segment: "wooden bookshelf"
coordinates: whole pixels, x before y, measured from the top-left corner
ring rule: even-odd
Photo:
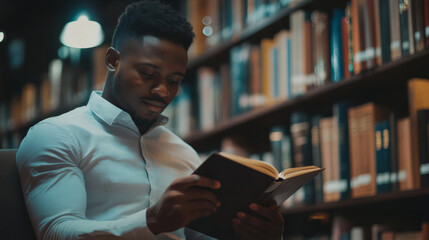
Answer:
[[[400,204],[411,205],[416,205],[413,207],[421,207],[420,204],[429,202],[429,187],[421,189],[393,192],[376,195],[371,197],[367,197],[351,199],[344,200],[336,202],[329,202],[306,206],[295,206],[291,208],[285,209],[284,208],[282,212],[285,217],[303,214],[307,214],[311,213],[324,211],[325,212],[348,211],[355,211],[360,209],[369,208],[382,209],[388,206],[395,205],[405,207]],[[425,206],[427,207],[420,209],[424,213],[429,213],[429,206]]]
[[[220,59],[227,59],[229,56],[229,50],[233,47],[247,41],[256,41],[265,36],[269,36],[288,26],[290,14],[300,9],[327,8],[339,1],[331,0],[320,1],[314,0],[303,0],[281,10],[271,17],[266,18],[262,20],[256,25],[247,27],[238,37],[234,38],[229,41],[221,43],[209,49],[199,56],[190,60],[187,65],[188,70],[192,71],[204,65],[218,65]]]
[[[332,105],[332,103],[350,98],[359,98],[362,93],[367,93],[367,91],[377,91],[381,88],[387,88],[401,90],[406,84],[407,79],[418,76],[429,76],[429,49],[421,52],[378,67],[374,69],[360,74],[336,83],[332,83],[312,90],[302,96],[286,100],[278,103],[272,106],[254,109],[249,112],[234,118],[227,122],[221,123],[212,130],[195,132],[183,139],[198,151],[205,151],[216,147],[220,140],[224,137],[233,134],[245,132],[257,126],[268,126],[278,124],[284,124],[288,121],[289,115],[295,111],[304,109],[309,110],[321,105]]]

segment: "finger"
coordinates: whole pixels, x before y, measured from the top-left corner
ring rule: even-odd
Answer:
[[[250,209],[266,219],[271,221],[274,222],[280,221],[283,222],[284,220],[280,212],[280,208],[277,206],[276,205],[274,209],[274,206],[265,207],[258,204],[253,203],[249,205],[249,207]]]
[[[194,174],[191,175],[183,178],[181,178],[175,181],[171,184],[171,187],[176,188],[199,187],[214,189],[219,189],[221,184],[217,180],[202,176]]]
[[[254,228],[258,228],[260,230],[265,230],[270,228],[273,224],[264,220],[265,219],[258,218],[242,212],[238,212],[236,216],[240,221],[254,227]]]
[[[190,222],[199,218],[207,216],[212,214],[218,209],[216,208],[204,208],[202,205],[200,208],[196,209],[193,210],[188,212],[187,216],[189,220],[188,221]]]
[[[189,201],[203,200],[211,202],[211,203],[217,207],[221,206],[220,205],[220,202],[217,197],[212,191],[202,188],[197,187],[195,188],[191,188],[187,189],[184,193],[186,197]]]

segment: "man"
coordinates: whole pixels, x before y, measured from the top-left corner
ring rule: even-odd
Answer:
[[[185,239],[184,227],[193,220],[213,213],[220,204],[211,190],[221,188],[217,180],[191,174],[201,162],[194,150],[175,135],[162,126],[167,120],[161,113],[173,99],[185,74],[187,60],[187,51],[194,37],[190,24],[171,8],[156,1],[145,1],[130,5],[120,17],[113,38],[112,47],[108,49],[105,59],[108,72],[102,94],[93,92],[87,106],[78,108],[62,115],[45,120],[32,127],[20,146],[17,156],[17,162],[28,210],[38,239]],[[283,220],[277,207],[252,205],[252,209],[264,218],[256,218],[239,212],[233,222],[239,239],[279,239],[282,231]]]

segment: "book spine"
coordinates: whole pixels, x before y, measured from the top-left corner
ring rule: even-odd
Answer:
[[[320,167],[322,167],[321,150],[321,145],[320,126],[320,122],[321,116],[316,116],[312,118],[311,123],[312,155],[313,161],[313,165]],[[323,202],[323,176],[324,175],[320,174],[315,177],[314,181],[315,201],[316,203],[320,203]]]
[[[420,168],[421,182],[421,186],[428,186],[429,184],[429,163],[428,142],[429,120],[429,109],[420,109],[422,110],[418,110],[417,116],[418,122],[418,144],[419,148]]]
[[[411,152],[411,136],[410,123],[410,119],[408,116],[407,118],[399,119],[397,123],[398,139],[398,174],[399,186],[401,191],[415,189],[416,185],[413,179],[413,168]]]
[[[332,18],[330,26],[330,42],[331,58],[331,62],[332,82],[338,82],[344,78],[343,59],[343,55],[342,36],[341,31],[342,27],[341,24],[341,20],[345,15],[344,9],[334,9]]]
[[[401,33],[399,15],[399,0],[393,0],[389,1],[389,14],[390,18],[391,40],[390,46],[391,52],[391,60],[396,60],[402,57],[401,44]]]
[[[376,160],[376,167],[377,175],[376,179],[377,185],[377,194],[382,193],[389,192],[391,184],[390,177],[391,172],[390,171],[390,164],[389,160],[390,155],[389,150],[390,150],[389,141],[389,125],[388,121],[384,121],[376,123],[375,128],[375,138]]]
[[[347,46],[346,44],[347,50],[347,66],[346,70],[347,72],[345,76],[350,77],[354,72],[354,64],[353,39],[353,35],[352,16],[352,12],[351,3],[349,2],[348,1],[345,10],[346,23],[347,30],[346,28],[347,34]]]
[[[426,48],[429,48],[429,0],[424,0],[424,12],[425,18],[424,22],[425,34],[425,44]]]
[[[348,122],[348,117],[347,113],[349,104],[345,102],[341,102],[334,104],[333,109],[334,117],[337,122],[338,150],[339,177],[338,182],[339,190],[341,199],[346,199],[350,197],[350,156],[349,145]]]
[[[398,176],[398,143],[397,118],[395,113],[391,112],[389,115],[390,135],[389,137],[390,141],[390,159],[391,175],[390,180],[391,178],[391,190],[394,191],[398,191],[399,189]]]
[[[389,0],[378,0],[379,2],[379,8],[380,14],[379,12],[380,17],[379,19],[380,23],[380,27],[381,49],[382,62],[383,64],[387,63],[391,61],[391,50],[390,46],[391,42],[390,21],[389,4]]]
[[[293,148],[293,157],[294,167],[308,166],[312,165],[312,154],[310,121],[308,115],[301,112],[297,112],[291,115],[291,133]],[[310,204],[314,203],[314,181],[313,184],[307,184],[300,189],[297,193],[296,199],[298,204]]]
[[[357,74],[366,69],[365,47],[364,28],[363,15],[362,13],[365,0],[352,0],[351,3],[352,30],[353,34],[353,54],[354,74]]]
[[[374,18],[374,23],[375,29],[374,27],[375,41],[375,61],[378,66],[382,65],[381,48],[381,30],[380,11],[380,4],[379,0],[373,0]]]
[[[408,5],[403,2],[400,1],[400,4],[398,5],[399,11],[400,32],[401,40],[401,50],[402,56],[406,56],[410,54],[410,43],[409,28],[408,17],[409,13],[408,9]]]
[[[424,7],[424,0],[414,0],[412,4],[412,6],[411,10],[413,13],[413,24],[415,47],[416,52],[424,51],[425,47],[425,31],[424,22],[425,18]]]

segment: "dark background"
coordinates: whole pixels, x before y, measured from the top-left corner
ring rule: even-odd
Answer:
[[[59,39],[62,29],[67,22],[76,20],[80,14],[86,13],[90,20],[96,21],[100,23],[103,29],[105,36],[104,44],[109,44],[118,18],[127,5],[136,1],[128,0],[56,0],[45,1],[0,0],[0,32],[5,32],[5,39],[0,44],[0,101],[10,100],[13,94],[20,92],[24,83],[31,82],[37,83],[40,82],[41,76],[48,71],[49,62],[54,59],[58,58],[58,50],[62,45]],[[14,38],[23,40],[25,46],[24,55],[24,61],[21,68],[14,70],[10,70],[10,57],[8,51],[8,46]],[[169,4],[179,11],[182,11],[181,6],[181,0],[162,0],[160,1]],[[82,51],[88,52],[92,49],[86,49]]]

